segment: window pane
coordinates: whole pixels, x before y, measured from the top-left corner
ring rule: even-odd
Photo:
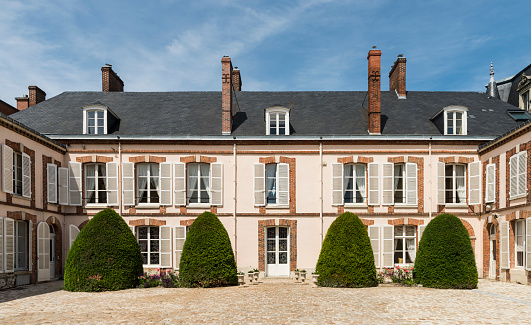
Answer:
[[[104,118],[104,112],[102,111],[97,111],[97,118],[102,119]]]
[[[403,239],[399,238],[401,239],[395,239],[395,250],[400,250],[400,251],[404,249],[403,244]]]
[[[279,230],[279,238],[287,238],[288,236],[288,228],[284,227],[280,227]]]
[[[139,240],[140,251],[143,252],[147,252],[148,250],[147,240]]]
[[[150,240],[150,252],[159,252],[159,240]]]
[[[159,228],[157,227],[149,227],[150,237],[152,239],[158,239],[159,237]]]
[[[159,264],[159,254],[157,253],[151,253],[150,256],[150,264],[155,265],[155,264]]]
[[[90,127],[94,127],[95,125],[95,120],[93,119],[89,119],[88,122],[88,126]]]
[[[95,134],[95,128],[93,127],[89,127],[88,130],[88,134]]]
[[[142,258],[143,264],[148,264],[148,253],[142,253]]]
[[[414,226],[405,226],[406,230],[406,236],[415,236],[416,234],[416,227]]]
[[[97,130],[98,134],[104,134],[104,128],[102,127],[98,127],[98,132]]]
[[[275,251],[276,249],[275,240],[268,240],[267,243],[267,251]]]
[[[100,164],[96,165],[98,166],[98,176],[101,177],[105,177],[106,175],[106,165],[104,164]]]
[[[95,111],[89,111],[87,112],[88,116],[89,119],[93,119],[95,116]]]
[[[209,197],[209,193],[208,190],[201,190],[200,194],[201,196],[201,203],[209,203],[210,201]]]
[[[281,239],[283,240],[279,240],[279,249],[277,250],[282,251],[287,251],[287,246],[288,248],[287,241],[286,239]]]
[[[267,238],[270,238],[274,239],[276,235],[275,232],[275,228],[267,228]]]
[[[401,226],[401,225],[399,226],[395,226],[394,229],[394,234],[395,238],[397,236],[403,236],[403,227],[405,226]]]
[[[268,252],[267,255],[267,264],[274,264],[276,263],[275,252]]]
[[[147,227],[139,227],[138,230],[138,238],[141,239],[145,239],[149,238],[147,236]]]
[[[287,252],[280,252],[279,255],[279,264],[287,264]]]

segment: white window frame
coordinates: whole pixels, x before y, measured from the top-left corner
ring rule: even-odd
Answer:
[[[264,206],[271,207],[288,208],[290,200],[289,195],[289,187],[286,192],[281,190],[281,182],[282,177],[280,174],[280,165],[286,165],[288,169],[287,180],[288,188],[289,186],[289,165],[285,163],[272,163],[263,165],[264,169]],[[267,175],[267,170],[268,166],[272,166],[273,164],[275,167],[275,203],[268,202],[268,192],[272,192],[268,190],[267,183],[268,178]],[[281,200],[281,193],[287,193],[287,202],[284,204]]]
[[[515,154],[510,157],[510,181],[509,179],[510,185],[510,200],[525,197],[527,194],[527,151],[522,151],[516,154]],[[520,168],[520,156],[526,155],[525,164],[524,168]],[[520,182],[523,181],[526,183],[521,186]],[[520,193],[519,189],[524,190]],[[514,188],[517,190],[515,191],[511,190]],[[515,164],[513,167],[513,163]],[[515,182],[515,184],[512,183]]]
[[[23,171],[22,154],[21,152],[13,151],[13,164],[12,168],[13,172],[13,193],[11,194],[18,196],[22,196],[23,194]],[[17,191],[17,183],[20,183],[20,193],[18,192]],[[19,167],[17,161],[20,160],[20,165]]]
[[[444,201],[446,206],[466,206],[467,202],[467,196],[468,194],[466,190],[467,182],[467,165],[461,164],[445,164],[444,177],[444,186],[445,184],[444,192],[444,196],[445,200]],[[457,190],[456,173],[456,167],[461,165],[464,169],[464,173],[463,175],[465,191],[463,202],[455,202],[457,195],[458,188]],[[452,186],[453,198],[453,202],[446,202],[448,189],[446,187],[446,166],[452,166]]]
[[[444,109],[444,135],[467,135],[467,113],[468,109],[466,107],[458,106],[451,106]],[[456,113],[462,113],[462,133],[456,133]],[[448,133],[448,126],[450,122],[452,126],[452,133]]]
[[[107,180],[107,171],[105,163],[90,163],[85,165],[85,188],[86,206],[93,206],[102,205],[107,206],[108,199]],[[87,187],[88,181],[87,183],[88,174],[87,170],[90,166],[95,168],[94,174],[95,184],[94,188],[95,196],[95,203],[89,203],[88,200],[89,196]],[[104,191],[106,192],[106,198],[105,202],[99,202],[99,196],[98,192],[103,190],[98,189],[98,178],[103,177],[105,180],[105,187]],[[99,176],[97,165],[102,165],[105,171],[105,176]]]
[[[406,174],[406,164],[404,163],[396,163],[394,164],[393,165],[393,200],[394,204],[399,206],[403,206],[407,205],[407,201],[406,190],[407,192],[406,183],[407,179]],[[399,178],[396,171],[396,167],[401,167],[402,169],[402,176],[400,177],[402,180],[402,189],[401,187],[402,195],[402,202],[397,202],[396,193],[396,189],[394,184],[396,183],[396,179]]]
[[[158,202],[151,202],[152,199],[150,194],[152,189],[151,188],[151,178],[154,178],[158,182],[160,182],[160,165],[159,163],[140,163],[135,165],[135,169],[137,174],[135,178],[136,180],[136,191],[138,206],[160,206],[160,183],[159,184],[159,190],[157,191],[158,195]],[[147,193],[147,202],[141,202],[140,190],[139,186],[140,184],[139,177],[147,177],[148,180],[146,185],[147,185],[146,189]],[[138,172],[138,167],[141,165],[148,165],[147,172],[147,176],[140,176]],[[158,175],[154,176],[151,175],[151,170],[150,165],[157,165],[159,170]]]
[[[211,188],[211,164],[207,163],[203,163],[199,162],[200,163],[188,163],[186,167],[186,181],[187,201],[189,206],[210,206],[212,201]],[[208,195],[208,202],[191,202],[190,176],[190,165],[197,165],[197,175],[192,175],[197,178],[197,187],[194,189],[198,191],[198,201],[200,201],[201,195],[201,191],[206,191]],[[201,184],[200,179],[203,178],[208,178],[208,185],[206,189],[201,188]],[[208,175],[201,175],[201,165],[205,165],[208,166]]]
[[[407,265],[414,264],[416,255],[416,245],[417,231],[416,226],[412,225],[397,225],[393,227],[394,237],[393,261],[394,265]],[[410,263],[406,262],[406,255],[408,251],[406,247],[406,243],[407,239],[413,239],[415,247],[415,255]],[[395,262],[395,256],[397,253],[402,253],[403,263]],[[397,239],[402,241],[402,251],[398,252],[396,243]],[[413,235],[406,235],[406,228],[409,227],[414,228]],[[398,235],[396,234],[396,230],[398,227],[402,227],[402,233]]]
[[[151,268],[156,267],[160,267],[161,265],[161,230],[159,226],[138,226],[134,228],[135,234],[140,247],[140,241],[147,241],[147,252],[145,252],[141,250],[141,254],[147,253],[147,264],[143,264],[144,267],[149,267]],[[151,252],[151,247],[150,242],[153,240],[157,240],[158,242],[158,252]],[[158,254],[159,258],[159,263],[157,264],[150,264],[151,256],[151,254]],[[151,240],[150,228],[156,228],[158,231],[158,239],[152,239]],[[147,238],[145,239],[140,239],[139,236],[139,232],[141,228],[147,228],[146,233],[147,231]]]
[[[522,268],[522,269],[526,267],[526,219],[517,219],[514,223],[515,251],[515,268]],[[520,266],[518,258],[518,253],[522,254],[522,263]],[[522,245],[518,246],[518,238],[521,238]],[[521,230],[521,234],[517,233]]]
[[[265,119],[266,121],[266,135],[290,135],[290,121],[289,117],[290,109],[282,107],[274,107],[266,109]],[[285,127],[284,134],[279,134],[279,115],[284,113],[285,121]],[[273,117],[276,123],[275,131],[276,130],[275,134],[271,134],[270,130],[271,126],[271,123],[273,120]]]
[[[530,102],[530,93],[529,95],[530,90],[529,88],[522,92],[520,97],[522,101],[522,106],[521,108],[526,111],[531,111]]]
[[[369,190],[368,185],[368,171],[367,164],[356,163],[343,164],[343,201],[345,206],[364,206],[368,204],[368,194]],[[356,193],[359,191],[355,189],[356,185],[356,180],[358,176],[356,172],[356,166],[360,166],[363,167],[364,171],[365,195],[364,197],[360,191],[360,195],[362,196],[362,202],[354,202],[356,197]],[[347,202],[345,197],[347,192],[345,185],[348,179],[345,175],[345,166],[352,166],[353,171],[352,175],[353,183],[353,190],[352,188],[353,196],[353,202]]]
[[[14,271],[25,271],[29,270],[29,233],[30,229],[27,221],[21,220],[14,220]],[[23,250],[19,247],[19,238],[22,236],[19,236],[19,227],[25,227],[25,239],[24,237],[25,246]],[[24,255],[25,262],[25,266],[23,267],[18,266],[18,257],[20,254]]]
[[[89,134],[94,135],[103,134],[107,134],[107,130],[108,124],[107,125],[108,115],[108,110],[106,107],[100,106],[90,106],[88,107],[84,107],[83,110],[83,134]],[[95,129],[93,134],[89,133],[89,122],[88,112],[95,112],[95,116],[96,116],[97,116],[97,112],[103,112],[103,133],[98,133],[98,126],[96,122],[94,128],[96,128]],[[98,118],[96,117],[95,118],[95,119],[97,123]]]

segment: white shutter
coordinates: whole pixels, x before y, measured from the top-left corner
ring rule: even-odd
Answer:
[[[69,245],[68,247],[69,251],[72,246],[80,231],[79,228],[74,225],[69,225]]]
[[[172,163],[160,163],[159,167],[160,169],[160,201],[161,205],[168,206],[172,206]]]
[[[481,162],[477,161],[478,162],[473,162],[468,164],[469,178],[469,204],[472,205],[477,204],[481,204]]]
[[[437,162],[437,204],[440,205],[445,205],[445,164],[442,162]]]
[[[176,226],[174,229],[174,266],[175,269],[179,269],[180,260],[186,237],[186,227],[184,226]]]
[[[418,243],[419,241],[419,244],[422,237],[423,233],[426,227],[426,225],[419,225],[418,228]]]
[[[531,217],[526,218],[526,241],[525,239],[526,245],[526,270],[531,271]]]
[[[383,267],[394,267],[394,227],[391,225],[383,225],[382,228],[383,245],[382,249],[383,253]]]
[[[82,206],[82,188],[81,177],[82,173],[81,168],[81,163],[77,162],[69,162],[69,202],[71,206]]]
[[[2,144],[2,188],[4,192],[12,194],[13,192],[13,150],[5,144]]]
[[[265,206],[265,165],[261,163],[256,163],[258,164],[254,164],[254,206]]]
[[[217,206],[223,205],[223,163],[212,163],[210,172],[211,178],[210,182],[211,186],[211,204]]]
[[[371,225],[368,227],[368,231],[373,252],[374,257],[375,265],[376,268],[380,268],[380,226]]]
[[[525,151],[520,153],[517,157],[518,157],[518,195],[525,195],[527,191],[527,152]]]
[[[129,227],[131,231],[135,237],[136,239],[135,231],[135,227],[133,226],[129,226]]]
[[[107,162],[106,165],[106,178],[107,200],[107,206],[119,206],[118,199],[118,163],[112,162]]]
[[[4,228],[5,218],[1,217],[0,218],[0,273],[5,273],[4,270]]]
[[[47,199],[48,203],[57,203],[57,165],[48,163],[47,166]]]
[[[40,222],[37,227],[37,231],[38,269],[38,281],[48,281],[50,278],[50,242],[49,225],[45,222]]]
[[[130,162],[123,162],[122,165],[122,206],[132,206],[136,205],[135,198],[135,193],[134,170],[134,163]]]
[[[172,239],[171,234],[171,226],[160,226],[160,263],[161,267],[166,268],[171,268],[171,258],[172,252],[171,243]]]
[[[33,223],[30,219],[28,222],[28,234],[29,240],[31,244],[28,245],[28,261],[29,271],[32,271],[33,265],[33,260],[32,256],[33,252],[32,253],[33,248],[31,247],[33,247],[32,242],[33,244],[33,230],[32,225]]]
[[[490,203],[495,202],[495,179],[496,165],[494,164],[488,164],[486,167],[486,189],[485,187],[486,195],[485,203]]]
[[[382,205],[394,205],[394,163],[383,163],[382,166]]]
[[[510,198],[516,197],[518,194],[518,177],[517,173],[518,169],[517,162],[518,164],[518,160],[516,155],[514,155],[510,157]]]
[[[4,256],[5,260],[5,265],[4,269],[6,273],[14,272],[15,244],[15,221],[10,218],[5,218],[4,231],[4,244],[5,252]]]
[[[175,206],[186,206],[187,202],[186,191],[186,165],[183,163],[174,163],[174,180],[175,202]]]
[[[405,166],[406,188],[406,204],[409,205],[416,206],[418,198],[417,197],[417,163],[406,163]]]
[[[27,198],[31,198],[31,160],[30,156],[24,153],[22,153],[22,196]]]
[[[501,268],[504,269],[509,269],[510,262],[509,257],[509,222],[501,222],[500,250],[501,252]]]
[[[69,169],[67,168],[60,168],[62,167],[58,168],[58,185],[59,183],[58,194],[59,204],[64,205],[68,205],[69,201],[68,200],[68,177]]]
[[[286,206],[289,205],[289,164],[284,163],[280,163],[277,165],[278,179],[278,189],[277,193],[278,205]]]
[[[379,198],[380,194],[379,187],[380,183],[379,178],[379,165],[376,163],[369,163],[368,166],[368,205],[379,205]]]
[[[343,178],[343,164],[337,163],[333,163],[332,166],[332,205],[344,205],[343,183],[344,179]]]

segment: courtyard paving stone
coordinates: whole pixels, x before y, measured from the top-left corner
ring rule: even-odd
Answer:
[[[369,324],[380,323],[403,324],[531,324],[531,286],[481,280],[477,290],[442,290],[414,287],[385,287],[354,289],[315,288],[308,284],[302,284],[286,279],[267,279],[256,285],[207,289],[167,289],[161,288],[133,289],[114,292],[92,293],[74,293],[61,290],[62,281],[27,286],[13,290],[0,291],[0,324],[12,324],[16,323],[35,324],[79,323],[84,324],[116,323],[127,324],[189,323],[206,324],[339,324],[352,323]]]

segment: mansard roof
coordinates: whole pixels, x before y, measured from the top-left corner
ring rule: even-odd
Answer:
[[[65,92],[10,116],[16,120],[47,135],[83,135],[83,120],[82,107],[97,103],[109,108],[119,117],[120,122],[111,134],[116,135],[168,135],[221,136],[221,92]],[[279,105],[290,109],[290,134],[294,136],[367,135],[367,91],[289,91],[285,92],[239,91],[235,93],[235,114],[232,134],[236,136],[265,136],[264,109]],[[408,91],[406,99],[398,99],[395,92],[381,91],[382,135],[441,135],[440,128],[430,119],[447,106],[458,105],[468,108],[468,136],[498,136],[519,125],[506,112],[514,106],[497,99],[488,98],[487,94],[476,92],[442,92]]]

